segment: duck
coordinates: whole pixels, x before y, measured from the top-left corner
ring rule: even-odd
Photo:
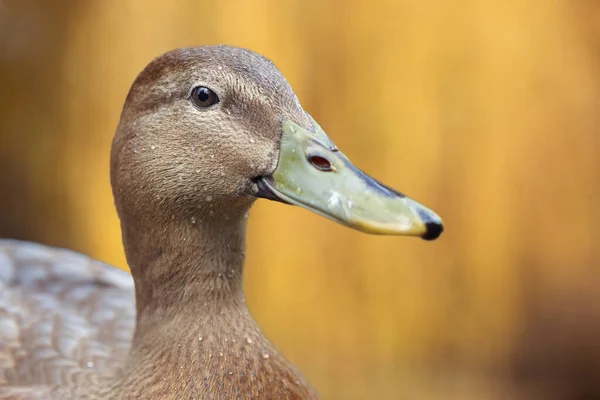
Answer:
[[[6,239],[0,240],[0,399],[317,399],[319,395],[295,367],[267,339],[248,310],[243,291],[246,226],[251,205],[260,198],[302,207],[353,229],[372,234],[414,236],[433,241],[443,232],[443,220],[429,208],[367,175],[352,164],[302,106],[287,80],[269,59],[250,50],[220,45],[174,49],[152,60],[135,79],[124,102],[111,150],[110,177],[129,273],[70,250],[35,243]]]

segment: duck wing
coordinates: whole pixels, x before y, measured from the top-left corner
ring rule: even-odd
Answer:
[[[98,375],[107,370],[116,371],[119,367],[119,361],[125,356],[130,345],[135,323],[134,287],[132,277],[127,273],[75,252],[32,243],[12,240],[0,240],[0,399],[39,399],[56,392],[56,388],[71,386],[84,375]]]

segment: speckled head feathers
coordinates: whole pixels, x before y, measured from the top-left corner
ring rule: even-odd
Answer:
[[[209,211],[206,202],[225,202],[231,207],[246,209],[254,199],[252,178],[272,172],[277,162],[282,119],[286,118],[308,127],[312,122],[300,105],[296,96],[284,77],[271,61],[260,55],[248,50],[223,46],[177,49],[156,58],[137,77],[126,100],[113,145],[111,160],[111,176],[116,203],[121,218],[134,214],[136,219],[170,217],[178,213],[188,213],[190,208]],[[208,87],[218,95],[219,103],[206,109],[195,107],[190,98],[193,89],[199,86]]]

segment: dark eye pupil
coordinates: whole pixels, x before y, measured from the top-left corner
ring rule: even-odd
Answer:
[[[202,107],[203,108],[211,106],[219,102],[219,100],[215,92],[213,92],[210,88],[200,86],[193,89],[191,99],[194,104],[198,107]]]
[[[206,88],[203,88],[198,91],[198,95],[197,96],[199,101],[204,102],[208,101],[210,93],[210,90]]]

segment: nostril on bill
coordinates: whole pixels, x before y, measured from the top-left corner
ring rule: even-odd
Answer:
[[[325,158],[317,155],[313,155],[308,157],[308,159],[313,166],[318,169],[322,171],[331,171],[332,169],[331,163]]]

